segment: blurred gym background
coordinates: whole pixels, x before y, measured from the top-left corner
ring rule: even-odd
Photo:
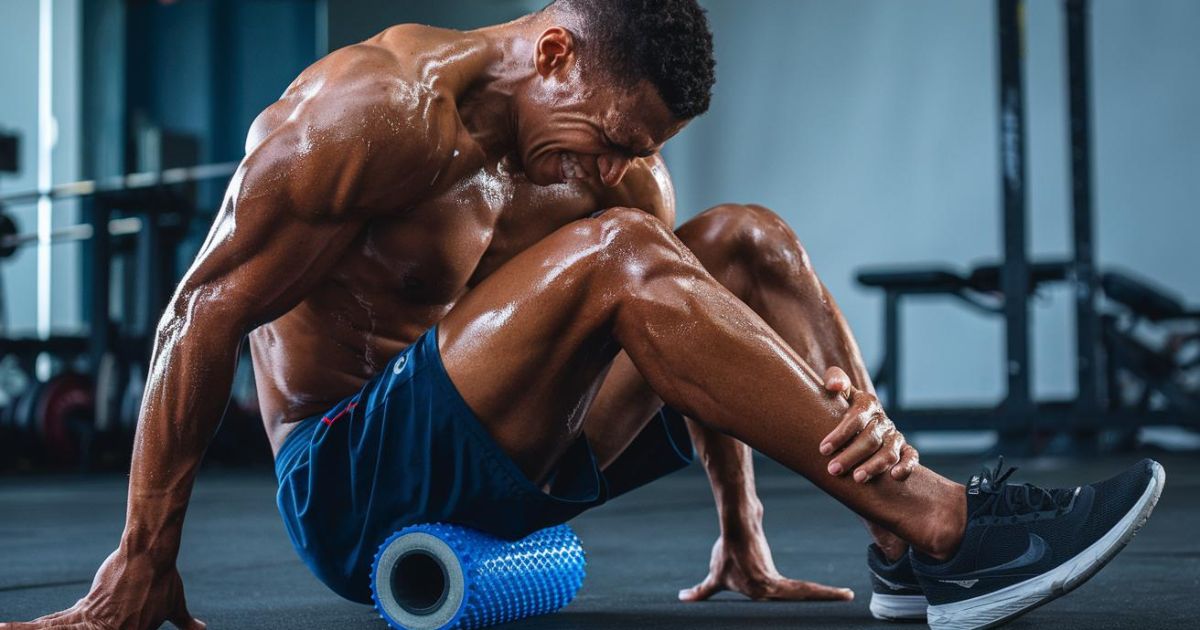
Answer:
[[[1200,4],[1191,0],[999,1],[988,0],[704,0],[715,35],[719,76],[712,110],[668,144],[665,154],[676,184],[681,220],[724,200],[762,203],[789,219],[849,319],[896,422],[925,450],[1043,454],[1200,447],[1200,256],[1195,245],[1200,226]],[[154,324],[178,277],[200,245],[255,115],[277,97],[298,72],[325,53],[405,21],[465,29],[500,22],[540,8],[542,0],[161,0],[5,0],[0,28],[0,320],[0,471],[119,470],[126,466]],[[228,465],[268,465],[271,459],[257,419],[252,376],[245,362],[211,460]]]

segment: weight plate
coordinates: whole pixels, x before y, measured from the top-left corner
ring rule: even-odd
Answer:
[[[47,382],[41,391],[35,406],[38,433],[51,460],[59,464],[69,464],[78,461],[81,450],[79,442],[83,437],[83,432],[90,432],[95,413],[95,392],[89,377],[76,373],[63,373]]]

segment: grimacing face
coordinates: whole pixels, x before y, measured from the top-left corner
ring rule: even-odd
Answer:
[[[652,156],[688,122],[675,119],[652,84],[643,80],[630,87],[612,78],[607,69],[578,62],[570,33],[558,27],[547,30],[539,41],[536,59],[538,74],[529,89],[515,99],[516,107],[518,156],[529,180],[543,186],[575,180],[590,180],[610,187],[619,184],[633,159]]]

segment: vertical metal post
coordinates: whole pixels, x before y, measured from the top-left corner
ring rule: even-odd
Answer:
[[[168,272],[167,252],[163,248],[163,230],[160,224],[160,217],[166,208],[153,208],[138,214],[142,221],[142,231],[138,234],[136,263],[137,267],[136,280],[131,289],[140,310],[133,319],[131,330],[136,334],[143,334],[153,340],[157,320],[165,304],[163,287],[168,281],[164,278]],[[166,191],[160,191],[163,197],[167,197]],[[164,206],[168,203],[165,198],[162,202]]]
[[[93,229],[90,241],[90,265],[88,265],[88,283],[91,287],[89,349],[92,371],[98,371],[104,354],[109,351],[110,319],[109,313],[110,281],[110,233],[108,228],[111,209],[107,199],[101,194],[84,201],[90,208],[90,218]]]
[[[1097,359],[1098,323],[1095,301],[1096,288],[1091,173],[1091,122],[1089,76],[1088,0],[1064,0],[1065,13],[1069,104],[1068,123],[1070,146],[1071,186],[1073,214],[1073,269],[1075,293],[1077,380],[1078,399],[1076,409],[1076,421],[1088,421],[1101,407]]]
[[[997,0],[998,46],[999,54],[1000,156],[1002,187],[1004,260],[1001,277],[1001,285],[1005,298],[1007,377],[1008,392],[1004,405],[1010,417],[1025,416],[1032,408],[1030,387],[1028,295],[1029,273],[1026,238],[1026,210],[1027,206],[1024,89],[1022,66],[1024,54],[1024,2],[1020,0]]]
[[[896,291],[887,290],[885,294],[885,353],[883,367],[887,385],[886,408],[889,413],[897,413],[901,407],[900,349],[902,344],[900,337],[900,311],[899,307],[900,297]]]

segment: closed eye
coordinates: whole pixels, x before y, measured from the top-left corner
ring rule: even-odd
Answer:
[[[631,159],[638,158],[649,158],[656,152],[652,149],[637,151],[629,147],[611,144],[611,148],[615,151]]]
[[[635,150],[631,147],[619,144],[614,141],[604,132],[604,140],[606,145],[614,152],[622,155],[631,159],[636,158],[646,158],[651,156],[656,152],[652,149],[640,151]]]

